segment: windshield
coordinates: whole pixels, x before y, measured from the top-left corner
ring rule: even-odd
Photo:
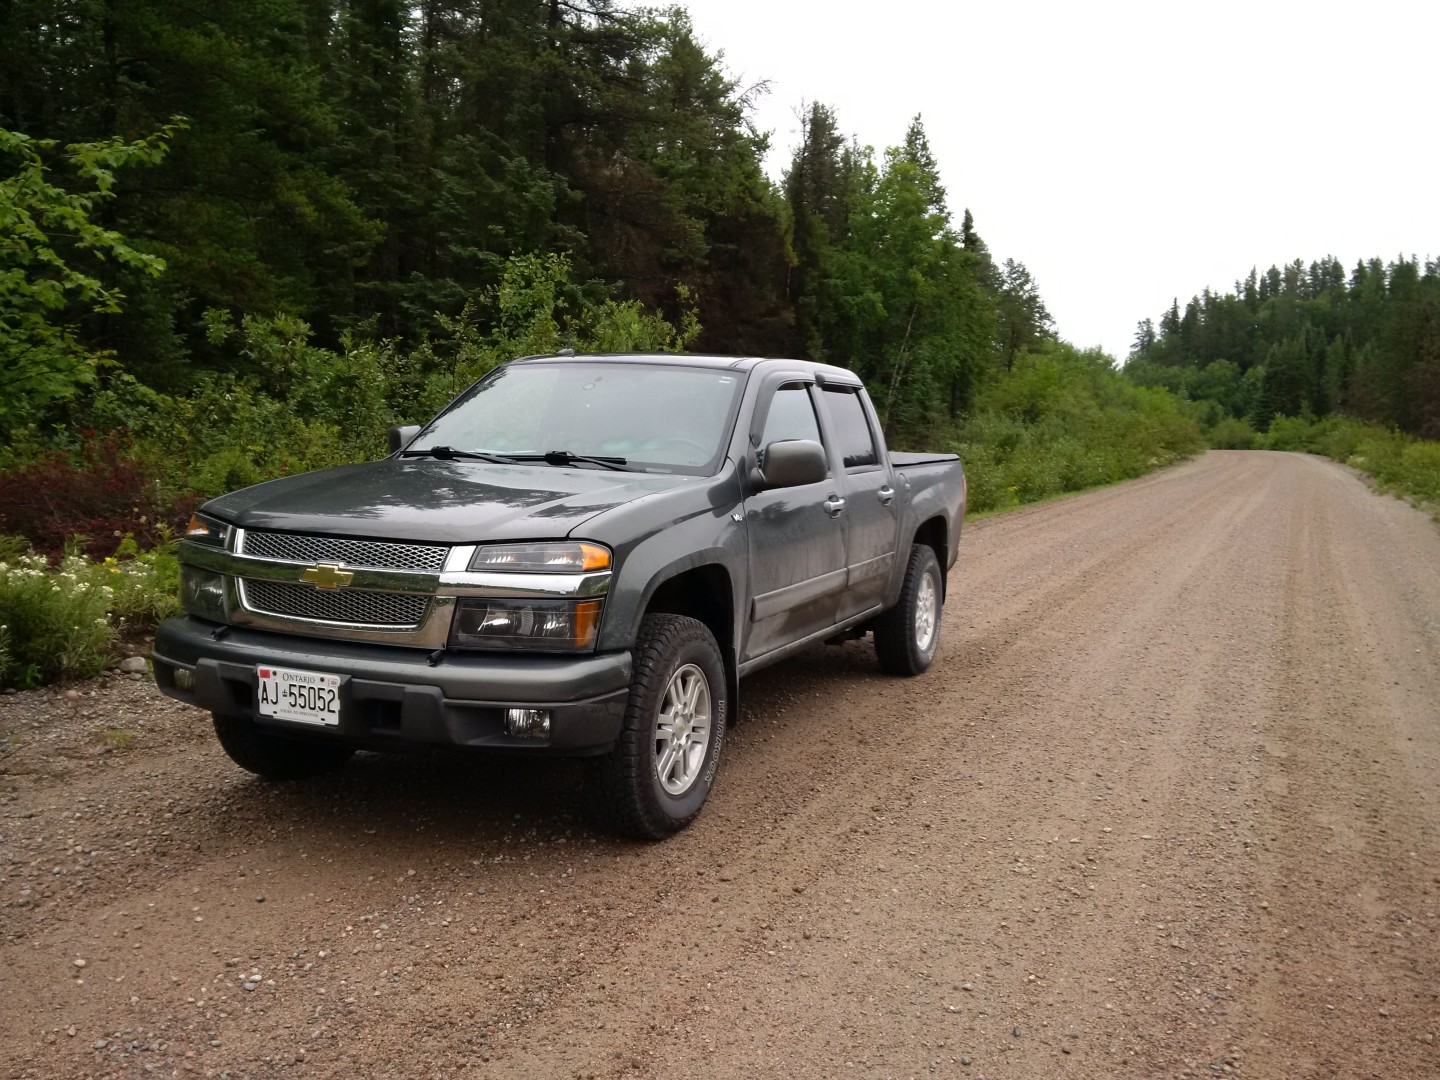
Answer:
[[[719,463],[730,430],[742,380],[741,374],[727,369],[563,359],[552,363],[525,363],[499,368],[467,391],[418,435],[406,453],[422,452],[436,447],[466,453],[485,453],[509,457],[540,456],[560,451],[578,458],[600,458],[649,471],[709,475]]]

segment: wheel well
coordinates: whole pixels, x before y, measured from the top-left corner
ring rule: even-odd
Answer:
[[[947,574],[947,554],[948,548],[947,525],[943,517],[936,516],[926,521],[917,530],[913,542],[931,547],[935,554],[941,571],[942,583]]]
[[[660,613],[681,615],[697,619],[709,628],[719,646],[726,669],[729,693],[728,722],[733,723],[738,717],[738,667],[734,621],[733,588],[729,575],[721,566],[711,564],[687,570],[662,583],[651,597],[645,614]]]
[[[708,627],[724,651],[730,650],[733,642],[733,594],[729,576],[721,566],[709,565],[685,571],[661,584],[649,600],[646,613],[666,613],[686,616],[697,619]]]

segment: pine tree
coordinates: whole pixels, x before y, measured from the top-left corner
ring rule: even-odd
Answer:
[[[1011,370],[1019,353],[1038,344],[1043,340],[1053,335],[1053,321],[1040,296],[1037,286],[1024,264],[1008,258],[1003,265],[998,303],[1000,322],[1000,348],[1006,371]]]
[[[1130,358],[1142,357],[1150,351],[1156,343],[1157,337],[1154,321],[1147,318],[1142,320],[1138,324],[1129,355]]]
[[[1180,334],[1181,320],[1178,297],[1172,301],[1170,309],[1162,315],[1160,323],[1161,335],[1166,336]]]
[[[844,154],[845,140],[839,131],[832,109],[815,102],[801,119],[801,139],[782,181],[790,214],[795,265],[791,280],[790,294],[795,313],[797,338],[802,355],[818,361],[826,356],[825,329],[833,320],[834,299],[826,285],[826,274],[837,248],[845,242],[848,232],[850,194]]]

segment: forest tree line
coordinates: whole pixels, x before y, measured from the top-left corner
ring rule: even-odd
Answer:
[[[1379,259],[1358,262],[1349,273],[1337,259],[1329,257],[1307,264],[1300,260],[1259,274],[1254,269],[1227,294],[1206,290],[1180,307],[1177,300],[1159,319],[1140,322],[1125,371],[1136,382],[1166,387],[1227,416],[1244,419],[1263,431],[1278,417],[1348,415],[1426,439],[1440,439],[1440,261],[1400,257],[1387,264]]]
[[[4,0],[0,15],[0,214],[34,228],[0,254],[0,349],[5,353],[0,435],[41,441],[59,421],[155,428],[175,397],[233,403],[237,393],[264,412],[266,396],[304,404],[306,379],[329,386],[348,370],[379,386],[381,399],[352,421],[416,420],[476,367],[474,341],[543,345],[553,324],[555,344],[673,347],[720,353],[794,355],[849,366],[868,377],[893,435],[961,415],[984,381],[1054,334],[1039,292],[1022,263],[993,261],[967,210],[956,224],[919,118],[880,157],[843,134],[837,116],[820,104],[804,111],[801,141],[780,184],[762,170],[768,139],[747,121],[751,95],[698,40],[683,9],[631,11],[608,0],[215,0],[194,6],[163,0]]]

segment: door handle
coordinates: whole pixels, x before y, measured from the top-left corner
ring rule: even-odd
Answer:
[[[831,495],[823,504],[826,511],[832,518],[837,516],[844,510],[846,503],[846,499]]]
[[[877,490],[877,495],[881,503],[887,506],[893,502],[896,493],[894,489],[888,485]]]

